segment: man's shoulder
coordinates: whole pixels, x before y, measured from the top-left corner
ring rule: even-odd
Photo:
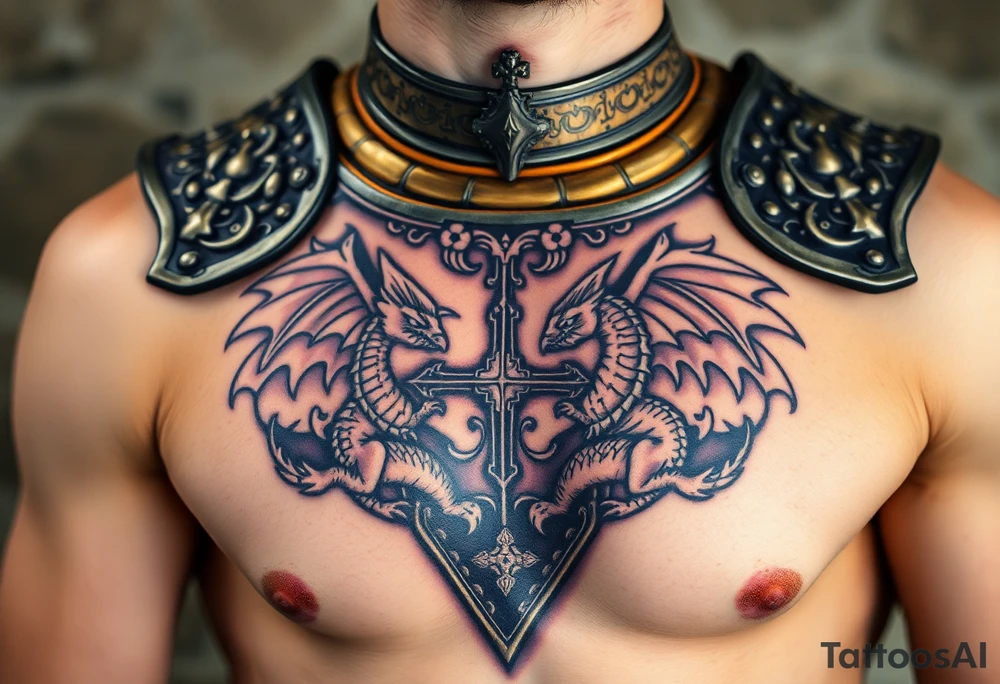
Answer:
[[[953,305],[961,307],[963,302],[979,307],[987,300],[1000,304],[1000,199],[944,165],[939,164],[928,182],[926,192],[914,209],[909,232],[909,239],[924,288],[943,301],[952,301]],[[1000,305],[996,312],[1000,315]]]
[[[148,260],[155,243],[152,221],[135,175],[131,174],[74,209],[58,226],[48,239],[43,250],[36,275],[35,289],[48,293],[88,291],[97,294],[116,290],[136,277],[141,278],[143,262]]]

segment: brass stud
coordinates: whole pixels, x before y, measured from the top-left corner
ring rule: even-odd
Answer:
[[[191,165],[189,161],[185,160],[181,160],[176,164],[176,168],[181,171],[185,171],[190,169]]]
[[[284,119],[287,124],[293,124],[297,121],[299,114],[297,109],[292,108],[285,111]]]
[[[755,133],[750,136],[750,142],[751,146],[755,149],[760,149],[763,147],[765,140],[763,136],[757,133]]]
[[[774,125],[775,121],[773,114],[769,112],[763,112],[760,117],[760,122],[764,127],[769,128]]]
[[[189,143],[179,143],[173,148],[173,153],[179,156],[185,156],[190,155],[193,151],[193,146]]]
[[[892,145],[897,143],[897,139],[892,133],[887,133],[883,135],[882,139],[884,143]]]
[[[307,137],[305,133],[299,132],[293,137],[292,141],[295,146],[300,148],[305,145],[307,141]]]
[[[290,177],[290,183],[294,189],[300,189],[306,185],[310,177],[309,169],[303,166],[298,166],[292,170]]]
[[[779,206],[773,202],[768,201],[763,204],[763,210],[768,216],[776,217],[780,215],[781,211]]]
[[[877,178],[871,178],[865,183],[868,194],[874,195],[878,194],[882,189],[882,182]]]
[[[193,251],[189,251],[181,255],[178,262],[180,266],[185,269],[191,269],[197,266],[200,260],[198,253]]]
[[[288,219],[291,215],[292,209],[291,205],[286,203],[281,205],[276,209],[275,214],[276,218],[283,220]]]
[[[785,196],[790,196],[794,193],[796,185],[793,176],[786,169],[780,169],[776,175],[776,179],[780,190]]]
[[[272,199],[281,191],[281,187],[283,183],[283,178],[280,171],[276,171],[267,178],[264,187],[264,194],[267,199]]]
[[[776,95],[771,98],[770,105],[773,109],[780,111],[784,109],[785,104],[782,98]]]
[[[185,195],[188,199],[192,200],[197,198],[201,192],[201,188],[199,184],[195,181],[190,181],[185,187]]]
[[[885,265],[886,261],[885,255],[879,250],[872,249],[866,253],[865,257],[869,264],[875,267],[880,268]]]
[[[750,184],[755,187],[760,187],[764,185],[766,181],[766,176],[762,168],[756,165],[751,165],[747,167],[746,175]]]
[[[894,155],[887,153],[883,153],[880,158],[883,163],[888,164],[893,164],[897,161]]]

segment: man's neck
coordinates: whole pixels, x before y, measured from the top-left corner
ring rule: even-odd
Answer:
[[[480,86],[496,86],[496,80],[491,77],[491,66],[505,48],[516,48],[531,65],[530,87],[539,87],[582,77],[611,65],[639,48],[655,33],[664,16],[663,0],[571,0],[563,2],[541,2],[536,5],[521,6],[489,1],[473,4],[443,0],[380,0],[378,15],[385,41],[403,57],[416,66],[446,79]]]

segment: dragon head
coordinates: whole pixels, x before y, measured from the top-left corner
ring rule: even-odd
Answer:
[[[383,322],[385,332],[397,342],[411,348],[424,349],[434,352],[446,352],[449,348],[449,341],[443,326],[443,319],[458,316],[454,311],[439,306],[424,289],[407,274],[384,252],[379,252],[379,266],[382,276],[382,287],[376,298],[376,305]]]
[[[600,304],[606,295],[607,280],[616,260],[614,257],[604,262],[583,278],[565,295],[554,305],[549,315],[540,345],[541,352],[545,354],[572,349],[593,337],[598,330],[600,322]]]

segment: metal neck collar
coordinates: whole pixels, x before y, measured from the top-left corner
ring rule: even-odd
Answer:
[[[505,51],[493,68],[497,89],[470,86],[440,78],[405,61],[388,46],[381,33],[377,18],[373,12],[367,55],[357,74],[356,96],[374,124],[403,146],[422,154],[461,164],[489,167],[494,165],[502,179],[513,182],[522,169],[570,162],[611,150],[649,131],[680,107],[694,80],[694,65],[678,43],[668,12],[655,35],[640,49],[611,67],[578,80],[542,88],[524,87],[530,79],[530,66],[513,50]]]

